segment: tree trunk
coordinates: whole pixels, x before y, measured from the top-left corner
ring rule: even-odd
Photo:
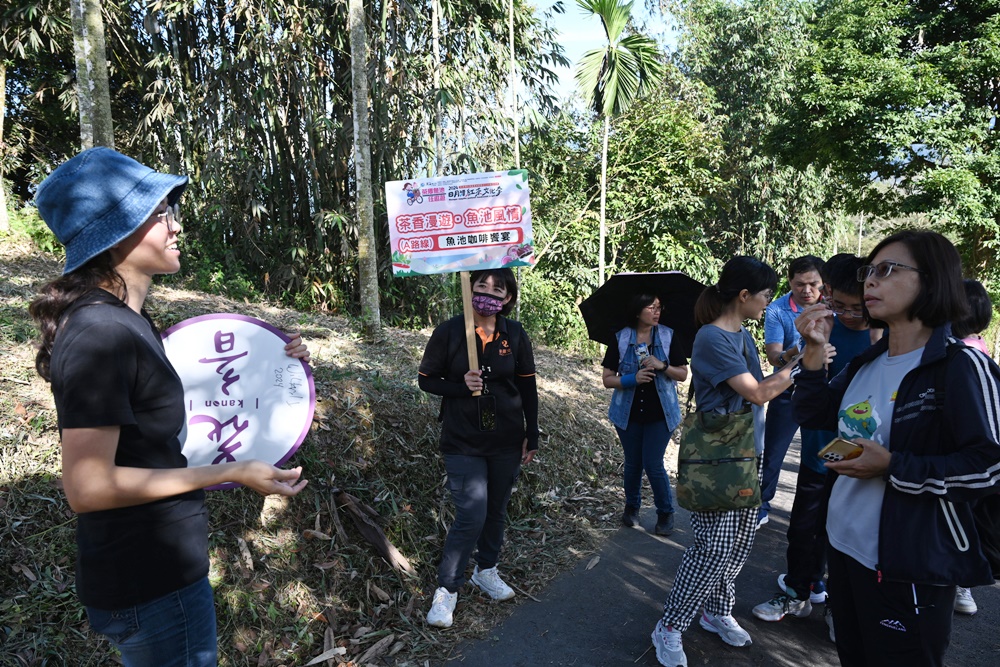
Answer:
[[[517,82],[514,31],[514,0],[508,0],[508,22],[510,69],[511,109],[511,114],[513,129],[513,143],[515,163],[515,168],[520,169],[519,126],[519,117],[517,105]],[[521,303],[518,302],[518,309]]]
[[[608,146],[610,126],[610,117],[605,114],[604,121],[604,130],[602,154],[600,190],[600,206],[599,279],[598,286],[602,285],[605,280],[605,257],[606,235],[606,220],[605,216],[606,202],[607,176],[607,162]]]
[[[0,58],[0,232],[5,232],[9,231],[10,227],[8,216],[6,197],[4,179],[5,175],[2,166],[3,162],[4,130],[4,120],[6,107],[5,103],[6,99],[5,90],[6,68],[6,63]]]
[[[362,309],[362,321],[367,337],[374,337],[381,329],[374,225],[373,220],[373,201],[371,177],[371,148],[368,113],[369,105],[369,91],[367,73],[367,47],[365,27],[365,14],[362,0],[349,0],[348,18],[351,54],[354,140],[354,160],[356,169],[357,187],[356,207],[358,216],[360,300]]]
[[[84,149],[96,146],[114,147],[107,62],[101,0],[71,0],[71,6],[77,74],[77,88],[81,127],[81,144]]]

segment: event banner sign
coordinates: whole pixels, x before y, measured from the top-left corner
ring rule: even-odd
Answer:
[[[293,455],[309,432],[315,407],[315,389],[309,364],[285,355],[284,346],[291,340],[271,325],[251,317],[233,314],[209,314],[182,321],[162,334],[167,356],[183,382],[187,427],[182,435],[183,453],[191,466],[259,459],[280,467]],[[229,483],[212,488],[235,488],[237,484]]]
[[[506,267],[533,266],[535,262],[530,209],[527,170],[506,171],[387,182],[386,192],[393,276],[406,276],[447,273]]]

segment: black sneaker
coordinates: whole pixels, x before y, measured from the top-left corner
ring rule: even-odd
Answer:
[[[674,525],[674,512],[664,513],[657,512],[657,522],[654,528],[654,534],[662,536],[668,536],[673,533]]]
[[[633,527],[639,523],[639,509],[637,508],[626,505],[622,517],[622,522],[625,527]]]

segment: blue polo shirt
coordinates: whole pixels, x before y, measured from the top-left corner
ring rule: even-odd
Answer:
[[[833,328],[830,335],[830,343],[836,348],[837,354],[829,365],[828,372],[828,378],[833,378],[843,370],[855,357],[863,352],[871,345],[869,329],[858,331],[847,328],[835,316]],[[803,429],[801,431],[801,463],[815,471],[825,474],[827,470],[822,461],[818,456],[818,452],[838,434],[834,431]]]
[[[773,343],[782,343],[782,350],[786,350],[794,346],[798,346],[800,336],[795,328],[794,321],[803,309],[791,299],[791,291],[785,295],[775,300],[767,306],[765,313],[764,328],[764,339],[765,345]]]

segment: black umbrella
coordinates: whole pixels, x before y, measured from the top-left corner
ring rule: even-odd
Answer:
[[[705,286],[696,280],[678,271],[653,273],[623,273],[614,275],[579,306],[587,326],[589,338],[607,345],[616,345],[615,333],[623,328],[635,324],[628,320],[628,309],[633,297],[640,294],[652,294],[659,298],[663,309],[658,323],[672,328],[685,356],[690,358],[696,329],[694,318],[694,306]]]

